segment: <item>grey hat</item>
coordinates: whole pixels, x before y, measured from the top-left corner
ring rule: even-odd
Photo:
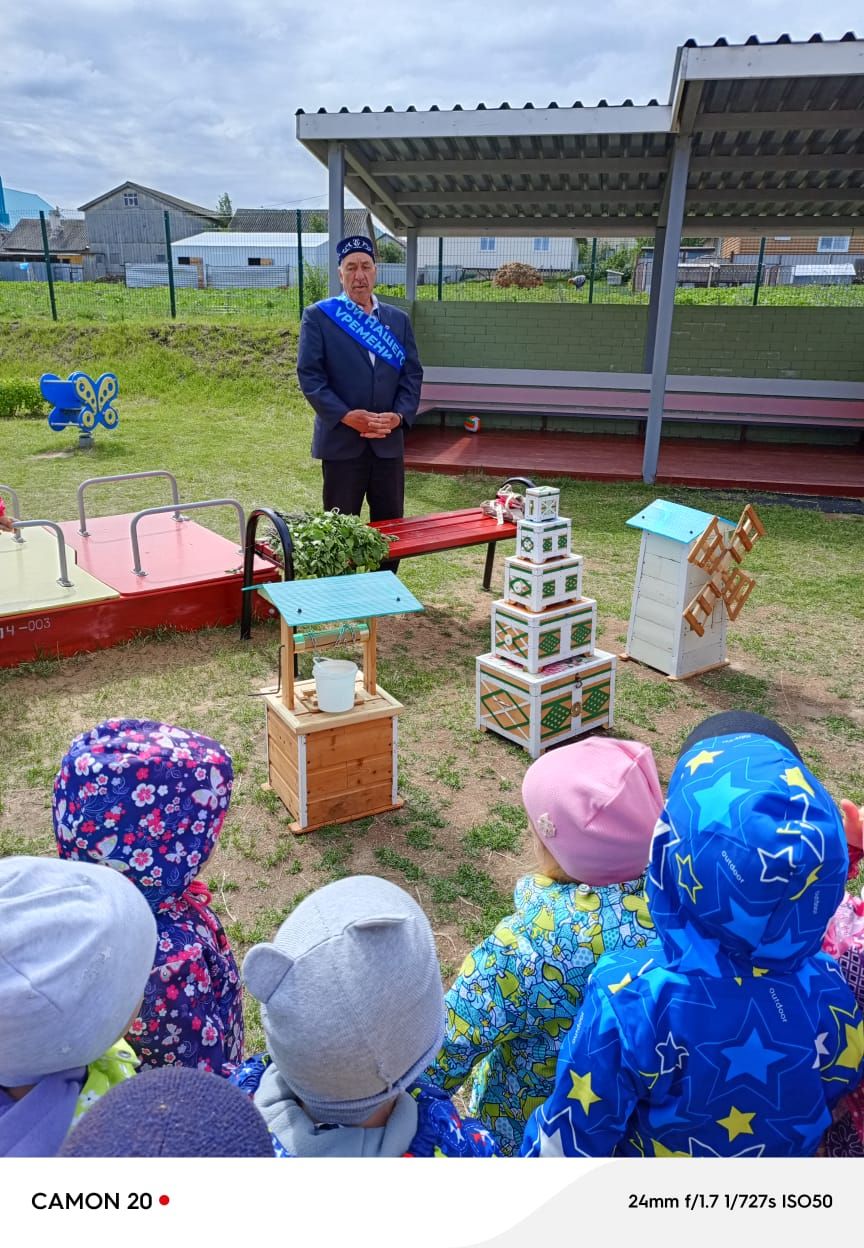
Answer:
[[[141,1000],[155,957],[157,937],[156,921],[144,896],[119,873],[100,865],[33,857],[16,856],[0,860],[0,1086],[13,1087],[36,1083],[45,1076],[89,1064],[120,1039]]]
[[[424,912],[406,892],[384,879],[357,875],[329,884],[303,901],[281,925],[273,942],[253,946],[243,962],[243,977],[249,991],[262,1003],[262,1019],[270,1053],[280,1073],[315,1122],[357,1125],[416,1078],[437,1055],[444,1036],[443,990],[432,931]]]

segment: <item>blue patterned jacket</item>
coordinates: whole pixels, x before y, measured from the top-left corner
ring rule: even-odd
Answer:
[[[824,928],[842,897],[848,859],[839,813],[827,791],[793,754],[767,738],[747,734],[702,740],[679,759],[670,781],[667,802],[653,837],[647,896],[661,944],[641,953],[618,953],[602,959],[586,991],[584,1005],[560,1052],[554,1093],[528,1124],[521,1151],[526,1155],[627,1156],[812,1156],[831,1119],[831,1106],[861,1080],[864,1026],[853,996],[834,961],[819,951]]]
[[[590,890],[572,883],[558,883],[540,874],[522,877],[514,891],[515,913],[502,920],[490,937],[469,954],[446,998],[446,1032],[441,1054],[426,1076],[448,1091],[460,1087],[474,1068],[468,1108],[494,1133],[505,1155],[518,1152],[527,1118],[552,1093],[558,1049],[581,1004],[585,986],[600,954],[617,949],[641,949],[655,938],[644,895],[644,879]]]

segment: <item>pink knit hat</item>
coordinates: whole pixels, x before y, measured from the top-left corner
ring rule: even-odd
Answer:
[[[641,875],[647,866],[653,832],[664,801],[651,748],[636,742],[606,738],[590,738],[551,751],[534,762],[524,776],[522,791],[525,809],[542,843],[570,878],[596,887],[628,881]]]

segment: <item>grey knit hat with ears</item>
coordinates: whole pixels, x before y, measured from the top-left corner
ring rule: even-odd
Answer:
[[[243,978],[248,989],[262,1004],[262,1019],[270,1053],[280,1074],[315,1122],[358,1125],[417,1077],[438,1055],[444,1032],[443,991],[433,936],[427,917],[413,899],[395,884],[373,876],[354,876],[329,884],[304,900],[281,925],[272,943],[254,945],[243,962]]]

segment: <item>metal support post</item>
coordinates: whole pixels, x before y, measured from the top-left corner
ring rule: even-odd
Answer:
[[[758,304],[759,296],[762,280],[766,239],[763,235],[760,242],[752,303],[754,307]]]
[[[300,209],[296,209],[297,258],[298,292],[298,312],[301,318],[305,307],[304,288],[304,273],[303,258],[302,235],[302,213]]]
[[[170,303],[170,314],[172,319],[176,319],[176,297],[173,268],[173,258],[171,248],[171,234],[169,214],[166,209],[163,214],[164,218],[164,229],[165,233],[168,274],[169,299]]]
[[[406,285],[405,294],[406,300],[413,303],[417,297],[418,240],[417,228],[408,228],[407,233],[406,264]]]
[[[643,371],[647,373],[652,371],[657,322],[657,313],[661,281],[665,256],[665,247],[667,231],[665,225],[656,227],[655,234],[646,330],[643,360]]]
[[[664,263],[659,285],[656,326],[650,395],[643,456],[643,481],[652,483],[656,476],[662,430],[662,424],[678,269],[677,258],[680,248],[683,224],[691,146],[690,135],[676,138],[670,174],[666,236],[664,250],[672,260],[668,265]]]
[[[344,224],[344,205],[345,159],[344,147],[340,143],[330,142],[328,146],[328,230],[329,252],[329,296],[338,296],[341,290],[336,252],[336,244],[343,238]]]
[[[52,320],[56,322],[58,320],[55,295],[53,273],[52,269],[46,222],[44,211],[40,211],[39,215],[44,256]]]

